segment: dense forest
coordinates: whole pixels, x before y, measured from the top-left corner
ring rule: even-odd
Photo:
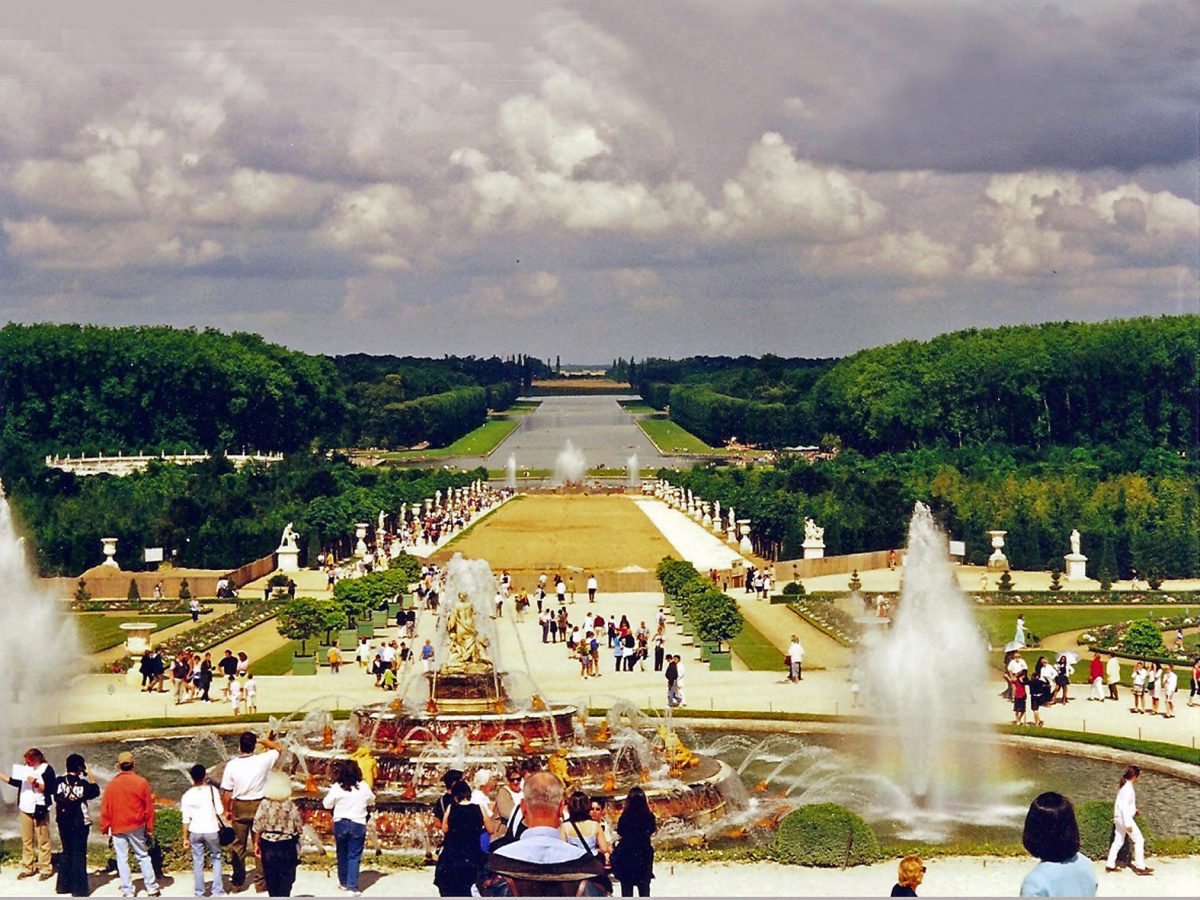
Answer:
[[[122,568],[140,570],[143,547],[163,547],[178,566],[229,570],[275,550],[285,524],[293,522],[305,555],[313,558],[320,549],[339,546],[344,555],[350,553],[355,522],[375,523],[380,510],[394,515],[403,503],[420,502],[438,490],[463,486],[487,473],[365,468],[352,465],[343,457],[301,452],[268,466],[251,463],[236,471],[223,457],[187,467],[155,462],[144,471],[123,477],[108,475],[80,477],[44,467],[36,477],[22,480],[10,493],[10,502],[36,548],[37,567],[42,574],[77,574],[101,561],[98,535],[117,536]]]
[[[1034,448],[1129,443],[1143,447],[1191,448],[1200,443],[1200,375],[1200,316],[1175,316],[1088,324],[1062,323],[954,332],[925,342],[907,341],[854,354],[838,361],[815,360],[699,358],[679,362],[648,359],[633,367],[638,390],[651,405],[669,408],[672,419],[710,443],[719,444],[733,437],[772,446],[825,441],[871,453],[936,446],[963,447],[997,444]]]
[[[247,450],[289,452],[317,448],[372,446],[391,448],[428,441],[435,446],[447,444],[482,423],[488,409],[506,409],[530,380],[548,370],[543,362],[522,356],[506,360],[446,357],[438,360],[362,355],[331,358],[289,350],[253,334],[154,327],[109,328],[93,325],[8,325],[0,330],[0,478],[33,475],[45,453],[70,454]]]

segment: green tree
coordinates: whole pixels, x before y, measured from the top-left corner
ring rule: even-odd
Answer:
[[[728,641],[740,633],[744,626],[744,620],[734,600],[722,592],[712,589],[704,594],[700,602],[696,604],[691,616],[698,634],[702,641],[720,644]]]
[[[1134,657],[1160,656],[1165,650],[1162,633],[1154,623],[1147,620],[1139,620],[1131,624],[1121,636],[1121,646],[1124,652]]]
[[[140,602],[141,598],[138,584],[136,578],[131,578],[126,599],[130,602],[136,604]]]
[[[186,601],[192,599],[192,594],[189,585],[188,580],[185,578],[181,580],[179,590],[179,599],[182,601]]]
[[[301,597],[290,601],[281,609],[277,619],[277,628],[280,635],[292,640],[301,641],[301,655],[306,655],[306,642],[324,630],[326,619],[321,602],[311,597]]]

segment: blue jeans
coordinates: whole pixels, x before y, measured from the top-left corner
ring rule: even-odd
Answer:
[[[132,897],[134,892],[128,858],[129,851],[132,849],[141,871],[146,892],[151,894],[158,891],[152,863],[149,855],[146,828],[142,826],[130,832],[112,835],[113,845],[116,858],[122,896]]]
[[[192,854],[195,896],[205,896],[205,880],[204,873],[205,851],[207,850],[212,863],[213,876],[212,889],[212,896],[220,896],[224,894],[222,871],[221,851],[218,832],[202,834],[189,832],[189,841]]]
[[[352,891],[358,890],[358,883],[360,863],[365,843],[366,825],[346,819],[334,821],[334,830],[339,884]]]

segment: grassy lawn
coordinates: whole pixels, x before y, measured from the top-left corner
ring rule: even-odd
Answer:
[[[301,645],[300,641],[288,641],[284,645],[256,660],[251,660],[250,671],[257,676],[290,674],[292,670],[292,656],[300,651]],[[309,640],[306,647],[310,654],[317,647],[318,641]]]
[[[413,461],[437,459],[459,456],[483,456],[489,454],[520,425],[519,419],[498,418],[491,418],[478,428],[465,435],[445,448],[388,452],[380,454],[381,459],[399,461]]]
[[[114,647],[124,642],[128,634],[119,627],[124,622],[141,621],[155,623],[157,632],[190,618],[186,615],[164,616],[141,616],[131,611],[127,616],[111,616],[100,614],[78,614],[76,619],[84,651],[88,653],[94,653]]]
[[[1018,614],[1024,613],[1026,631],[1034,633],[1044,640],[1048,636],[1057,633],[1145,618],[1152,612],[1158,615],[1178,615],[1184,610],[1163,606],[1139,606],[1115,607],[1099,607],[1050,608],[1039,606],[994,608],[976,608],[976,616],[986,630],[994,646],[1002,646],[1013,639]]]
[[[662,453],[670,453],[674,452],[710,454],[724,452],[710,446],[666,417],[643,417],[637,419],[637,424]]]
[[[493,414],[498,416],[517,415],[526,415],[533,412],[541,405],[541,401],[535,400],[518,400],[506,409]]]
[[[743,630],[730,643],[730,647],[751,671],[783,671],[783,654],[758,630],[748,621],[744,621]]]
[[[618,403],[627,413],[634,415],[647,415],[658,414],[662,412],[640,400],[619,400]]]

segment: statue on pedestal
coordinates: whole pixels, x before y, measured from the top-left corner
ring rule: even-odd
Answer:
[[[1080,533],[1077,529],[1073,529],[1070,536],[1071,555],[1077,556],[1081,554],[1080,545],[1081,538]]]
[[[477,670],[491,667],[491,662],[486,653],[487,640],[479,635],[474,620],[474,608],[465,592],[460,592],[456,602],[448,614],[445,627],[448,641],[446,660],[441,669],[442,672]]]
[[[805,537],[806,541],[819,542],[823,541],[824,528],[817,525],[813,519],[805,517]]]
[[[282,533],[279,548],[285,550],[298,550],[298,545],[296,535],[293,529],[293,522],[288,522]]]

